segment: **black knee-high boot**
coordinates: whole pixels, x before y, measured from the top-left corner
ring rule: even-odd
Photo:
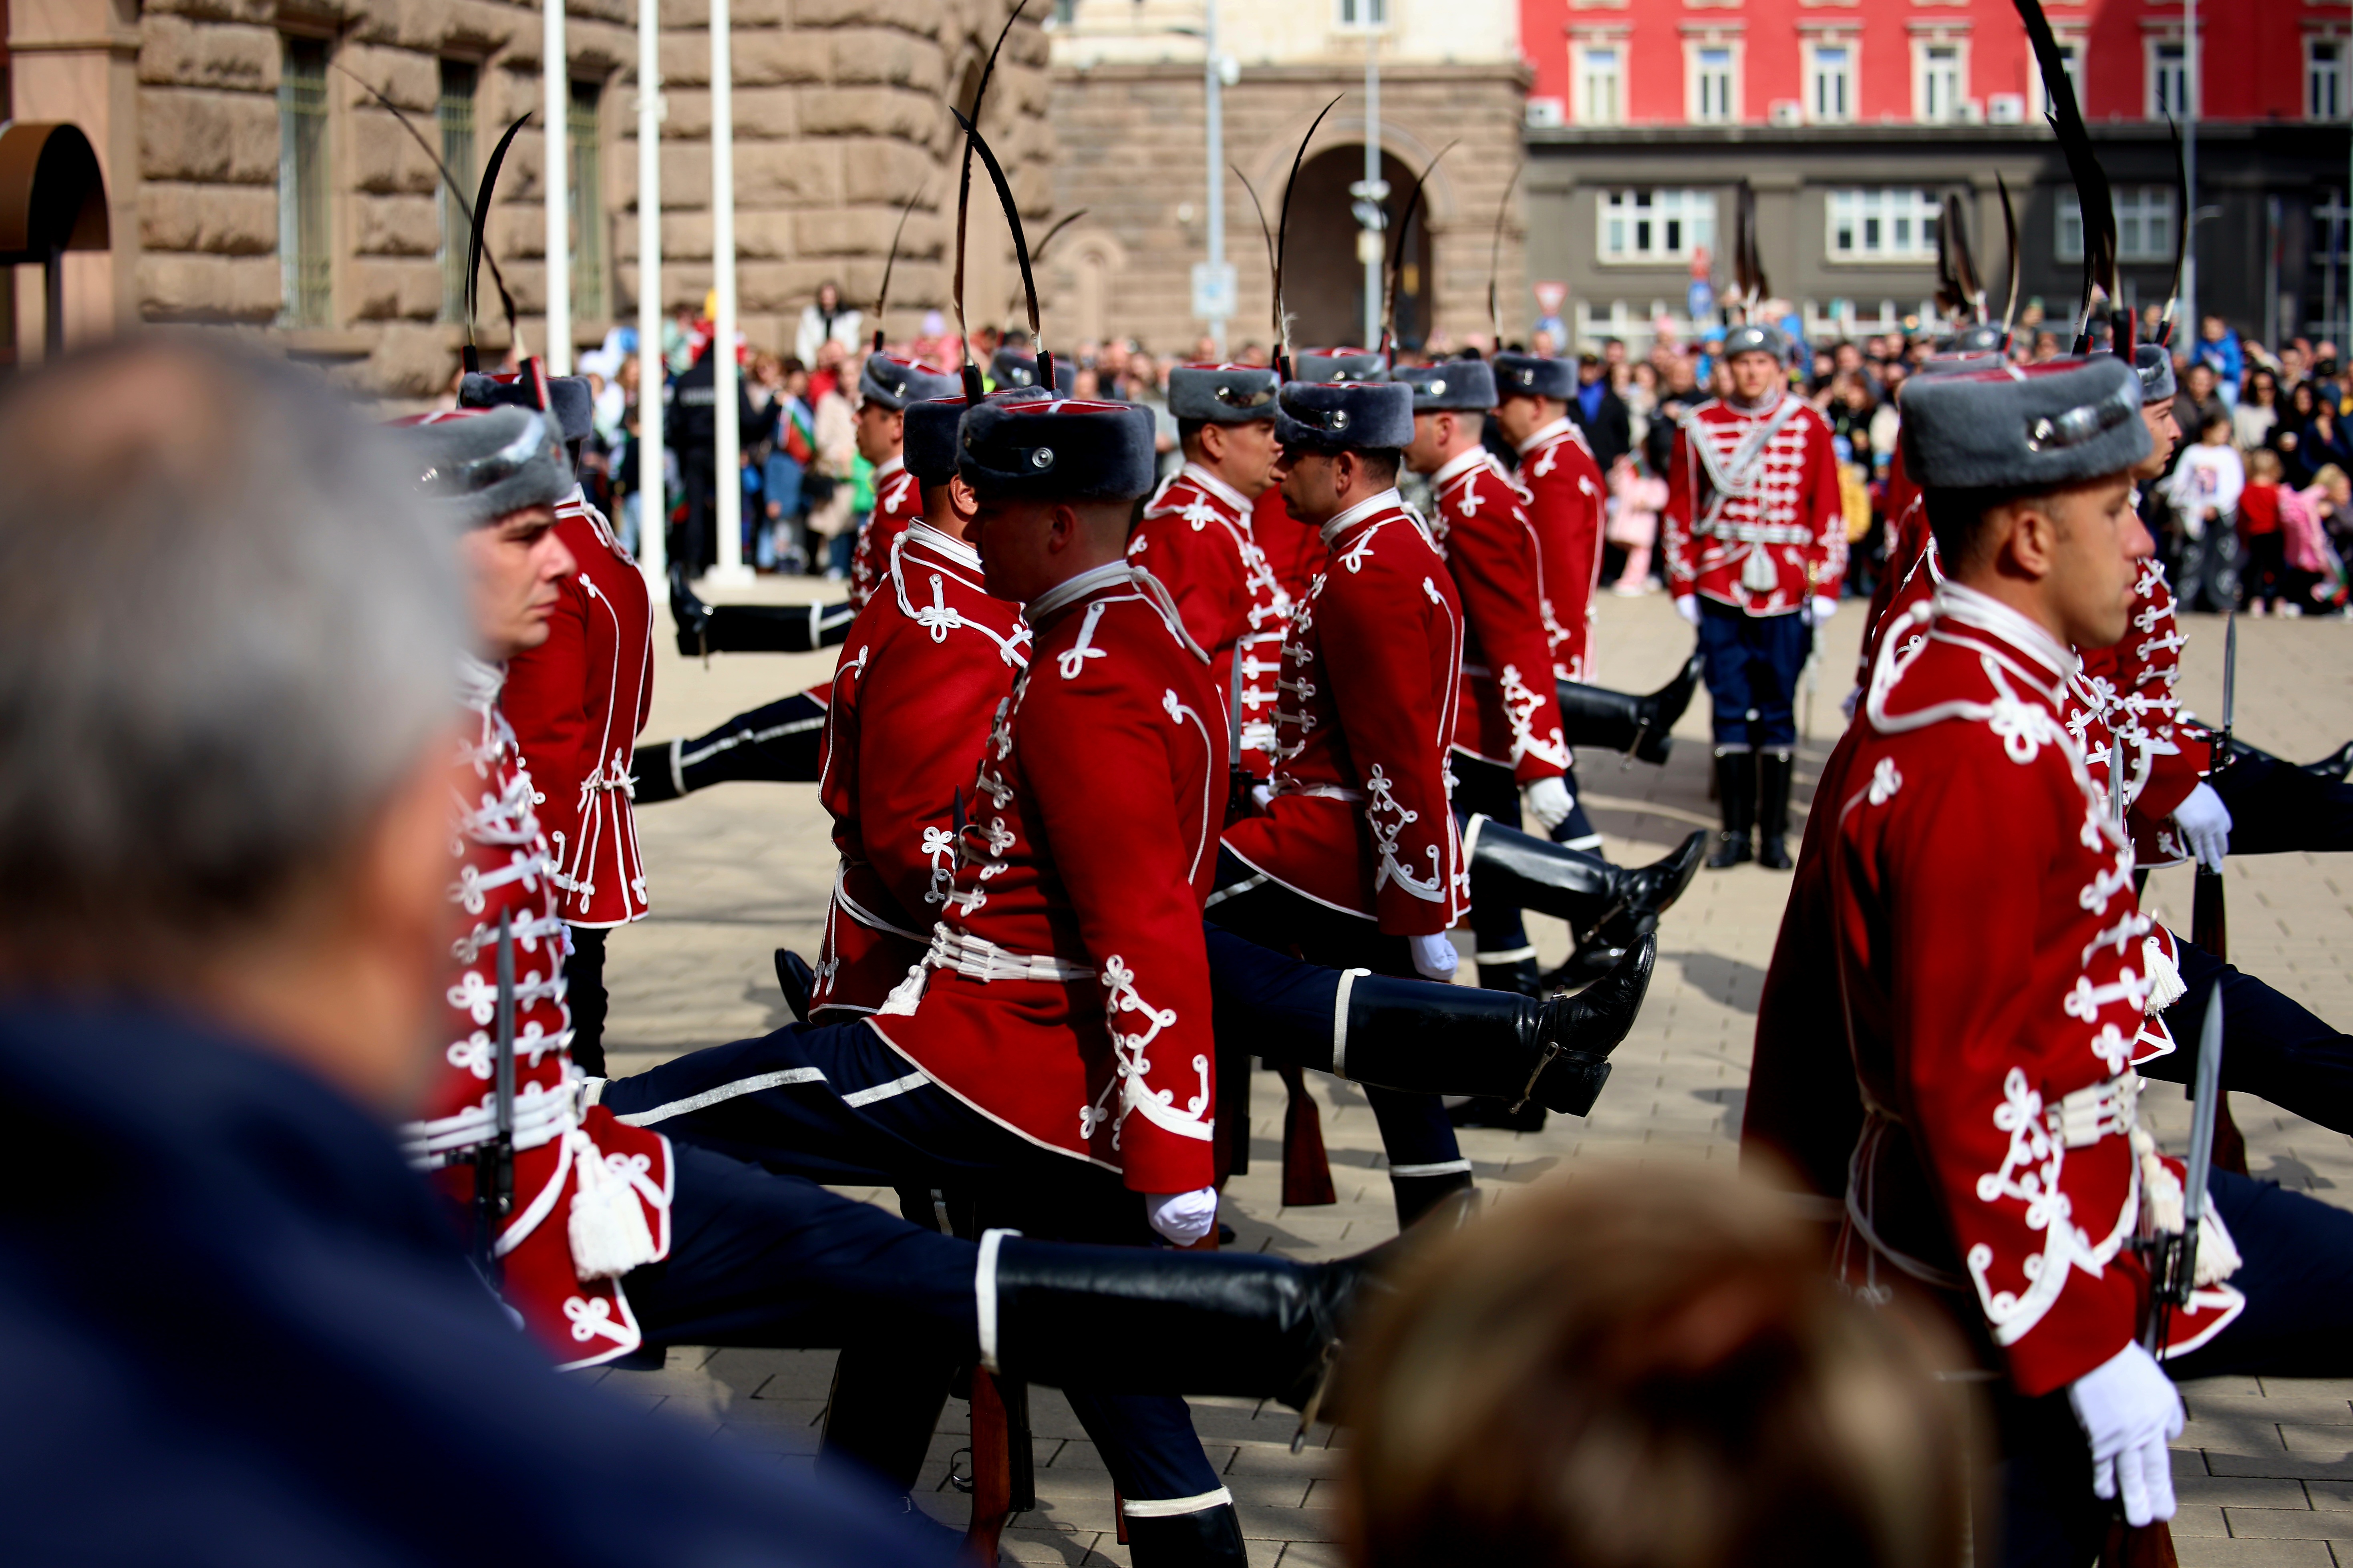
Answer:
[[[1471,865],[1473,909],[1485,900],[1563,919],[1569,925],[1576,950],[1568,963],[1542,978],[1541,990],[1584,984],[1609,969],[1640,935],[1655,929],[1659,918],[1687,889],[1705,854],[1707,835],[1696,832],[1673,852],[1643,867],[1626,868],[1474,816],[1465,825],[1463,835]]]
[[[738,715],[705,735],[649,742],[636,748],[632,799],[638,806],[670,800],[723,782],[815,783],[819,775],[827,709],[804,691]]]
[[[1787,870],[1794,865],[1786,844],[1794,755],[1790,750],[1779,749],[1757,752],[1757,862],[1767,869]]]
[[[1569,681],[1556,682],[1566,741],[1571,745],[1609,749],[1657,765],[1664,763],[1672,751],[1672,729],[1685,710],[1700,681],[1704,659],[1695,652],[1673,679],[1652,693],[1640,695]]]
[[[750,652],[806,653],[843,643],[857,612],[848,601],[830,604],[712,605],[700,599],[688,585],[682,567],[673,563],[670,576],[670,601],[679,652],[685,658],[700,658],[717,653]]]
[[[1715,766],[1723,825],[1716,847],[1706,861],[1711,868],[1726,868],[1749,861],[1753,857],[1752,841],[1757,799],[1757,771],[1754,754],[1747,748],[1718,748],[1715,754]]]

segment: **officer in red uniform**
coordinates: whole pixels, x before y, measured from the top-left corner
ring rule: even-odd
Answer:
[[[1250,517],[1255,500],[1271,488],[1276,451],[1273,404],[1279,382],[1271,370],[1236,364],[1172,366],[1166,394],[1187,462],[1151,499],[1129,540],[1129,560],[1167,587],[1193,640],[1206,651],[1242,765],[1261,782],[1271,774],[1274,741],[1275,682],[1292,603],[1252,535]]]
[[[603,1032],[608,1004],[604,974],[607,931],[645,917],[649,908],[630,796],[635,742],[651,698],[650,604],[642,574],[601,512],[587,503],[577,482],[556,505],[556,535],[575,562],[575,572],[562,581],[544,641],[509,658],[501,703],[539,795],[537,815],[550,845],[551,870],[570,944],[564,966],[573,1026],[572,1058],[589,1076],[604,1075]],[[591,435],[591,397],[583,377],[552,377],[545,381],[557,426],[576,474],[582,443]],[[536,388],[518,376],[468,374],[460,384],[460,407],[536,406]]]
[[[1723,868],[1754,858],[1771,869],[1790,868],[1786,840],[1798,681],[1812,647],[1812,627],[1835,613],[1845,558],[1844,511],[1828,423],[1786,386],[1788,343],[1777,327],[1752,323],[1733,329],[1723,346],[1735,387],[1731,397],[1698,404],[1681,420],[1671,465],[1665,518],[1669,581],[1679,611],[1699,628],[1713,704],[1717,780],[1725,828],[1709,865]]]

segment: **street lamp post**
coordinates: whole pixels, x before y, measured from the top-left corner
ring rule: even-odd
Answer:
[[[639,416],[638,436],[639,497],[638,558],[650,582],[659,585],[666,574],[666,521],[663,424],[666,368],[664,358],[661,263],[659,130],[663,113],[659,65],[659,0],[638,0],[637,129],[638,142],[638,289]]]
[[[1356,215],[1360,222],[1359,254],[1364,266],[1363,346],[1377,347],[1381,328],[1381,283],[1385,218],[1382,203],[1388,192],[1381,174],[1378,53],[1379,33],[1368,27],[1366,36],[1365,179],[1352,187]]]
[[[2183,159],[2184,192],[2180,221],[2189,226],[2185,237],[2180,297],[2181,327],[2193,352],[2198,331],[2197,163],[2198,119],[2200,104],[2200,52],[2198,25],[2198,0],[2185,0],[2184,25]]]
[[[546,298],[545,317],[545,363],[550,375],[566,375],[572,372],[570,300],[568,180],[569,82],[566,56],[565,0],[543,0],[543,58]]]
[[[1226,270],[1225,222],[1223,187],[1222,80],[1218,33],[1219,0],[1205,0],[1204,9],[1208,264],[1213,279],[1222,278]],[[1220,290],[1213,304],[1227,309],[1212,309],[1208,322],[1217,361],[1223,362],[1227,356],[1228,311],[1231,305]]]
[[[742,484],[735,338],[737,309],[733,174],[731,0],[710,0],[711,63],[711,151],[712,194],[712,252],[715,300],[712,352],[714,428],[714,525],[717,531],[714,582],[741,584],[753,580],[742,556]]]

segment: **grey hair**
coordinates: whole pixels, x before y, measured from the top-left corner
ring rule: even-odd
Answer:
[[[329,871],[419,764],[455,711],[450,672],[466,638],[454,542],[430,523],[385,437],[315,375],[196,339],[148,336],[79,354],[19,379],[0,400],[0,940],[29,957],[48,949],[101,958],[110,943],[197,945],[272,918],[290,893]]]

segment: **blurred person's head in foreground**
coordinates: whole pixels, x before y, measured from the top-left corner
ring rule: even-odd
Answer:
[[[1708,1173],[1652,1168],[1594,1171],[1529,1192],[1430,1249],[1359,1340],[1342,1394],[1354,1436],[1345,1450],[1349,1558],[1357,1568],[1723,1568],[1825,1563],[1890,1568],[1952,1560],[1962,1538],[1965,1487],[1962,1408],[1933,1367],[1960,1363],[1934,1331],[1856,1305],[1824,1271],[1819,1237],[1796,1224],[1770,1194]]]
[[[190,340],[142,338],[79,354],[0,390],[0,989],[71,998],[151,997],[241,1028],[380,1111],[398,1108],[421,1080],[434,980],[447,963],[445,913],[454,663],[470,638],[450,522],[434,518],[386,437],[367,428],[312,375]]]

